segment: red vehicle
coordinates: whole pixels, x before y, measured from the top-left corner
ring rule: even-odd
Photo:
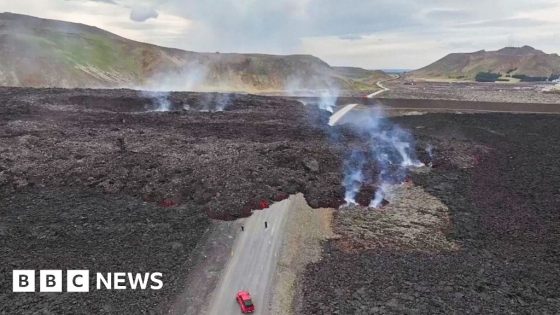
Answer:
[[[239,291],[236,296],[236,299],[240,306],[242,313],[250,313],[254,312],[255,308],[252,302],[250,294],[246,291]]]

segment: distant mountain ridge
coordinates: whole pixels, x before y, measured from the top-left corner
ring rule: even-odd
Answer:
[[[557,54],[548,54],[529,46],[521,47],[506,47],[496,51],[487,51],[483,50],[471,53],[452,53],[433,63],[423,68],[408,73],[407,77],[414,79],[443,79],[474,80],[484,74],[496,74],[504,80],[508,80],[508,78],[513,78],[529,80],[534,79],[548,79],[557,77],[560,73],[560,56]]]
[[[12,13],[0,13],[0,85],[10,86],[57,87],[123,87],[176,90],[213,90],[257,92],[296,89],[338,88],[351,90],[370,89],[370,82],[361,78],[347,77],[320,59],[310,55],[277,55],[222,53],[201,53],[157,46],[130,40],[95,27],[81,24],[44,19]],[[373,77],[380,73],[361,69]]]

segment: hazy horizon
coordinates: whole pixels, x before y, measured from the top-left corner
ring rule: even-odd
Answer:
[[[552,0],[522,0],[514,2],[501,0],[490,3],[480,0],[467,3],[456,1],[430,0],[422,4],[412,1],[351,1],[343,3],[331,0],[317,0],[251,1],[244,3],[231,0],[221,0],[213,3],[173,0],[134,1],[128,0],[47,0],[42,1],[20,0],[19,2],[0,3],[0,11],[86,24],[100,28],[130,39],[162,46],[202,52],[219,52],[285,54],[312,54],[335,66],[355,66],[370,69],[414,69],[422,67],[452,52],[471,52],[483,49],[494,50],[509,46],[529,45],[549,53],[560,53],[560,22],[557,18],[560,14],[560,3]]]

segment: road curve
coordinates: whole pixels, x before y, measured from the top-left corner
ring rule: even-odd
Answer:
[[[341,109],[336,112],[332,115],[330,116],[328,125],[333,126],[337,124],[339,120],[349,112],[354,109],[354,107],[358,106],[358,104],[347,104]],[[388,88],[383,85],[382,84],[383,81],[379,81],[375,84],[382,90],[379,90],[368,95],[367,94],[367,98],[373,98],[378,95],[389,90]]]
[[[207,301],[210,305],[208,315],[226,315],[241,314],[239,306],[235,300],[235,295],[238,290],[248,290],[252,296],[256,310],[254,314],[268,314],[274,276],[287,220],[287,215],[291,207],[295,207],[294,196],[274,204],[268,209],[254,211],[251,216],[240,220],[245,231],[240,232],[235,241],[231,252],[231,256],[224,270],[220,280],[213,294]],[[264,228],[267,221],[268,227]]]
[[[367,98],[372,98],[376,96],[389,90],[388,88],[383,85],[382,84],[383,81],[379,81],[375,84],[382,90],[379,90],[368,95],[367,94]]]

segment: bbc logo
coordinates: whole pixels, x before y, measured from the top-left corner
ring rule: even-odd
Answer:
[[[39,270],[39,286],[40,292],[62,292],[62,283],[63,281],[62,270]],[[89,270],[67,270],[66,292],[89,292]],[[35,283],[35,270],[13,270],[13,292],[35,292],[36,288]]]

